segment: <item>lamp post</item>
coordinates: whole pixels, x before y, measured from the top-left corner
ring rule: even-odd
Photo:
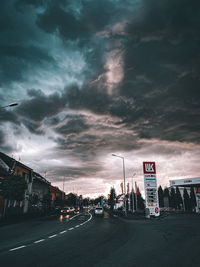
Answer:
[[[133,173],[132,180],[132,212],[134,212],[134,204],[135,206],[134,200],[133,187],[133,179],[136,174],[137,173]],[[136,197],[136,210],[137,208],[137,195]]]
[[[125,170],[125,166],[124,157],[114,154],[111,155],[122,159],[123,165],[123,172],[124,186],[124,203],[125,211],[125,215],[127,215],[126,206],[126,183]]]
[[[15,102],[16,103],[11,103],[5,106],[0,107],[0,108],[4,108],[16,106],[19,104]]]

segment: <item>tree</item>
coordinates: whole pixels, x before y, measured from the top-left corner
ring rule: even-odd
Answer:
[[[188,193],[186,188],[184,188],[183,199],[184,197],[184,202],[185,210],[188,211],[189,211],[190,207],[190,201]]]
[[[88,206],[90,202],[90,199],[88,198],[84,198],[83,201],[83,206]]]
[[[180,187],[176,187],[176,198],[177,208],[179,209],[183,206],[183,202],[179,188]]]
[[[177,206],[176,199],[176,195],[174,187],[171,188],[170,197],[170,207],[175,209]]]
[[[190,190],[190,209],[193,210],[194,210],[197,204],[196,201],[196,199],[194,191],[194,187],[191,187]]]
[[[0,190],[1,194],[4,199],[21,201],[22,200],[23,200],[25,195],[25,191],[27,187],[27,185],[24,178],[20,176],[9,175],[3,179],[2,180],[0,186]]]
[[[135,194],[133,188],[130,195],[130,204],[132,212],[133,211],[136,209],[135,204],[135,200],[136,202],[135,198]]]
[[[104,197],[105,196],[100,196],[94,199],[94,204],[96,205],[100,204],[101,206],[101,201]]]
[[[51,195],[52,194],[48,193],[44,195],[42,200],[43,210],[45,213],[50,210],[51,206],[51,202],[52,198],[51,200]]]
[[[68,193],[70,194],[66,195],[65,202],[66,205],[71,206],[76,206],[77,200],[77,195],[72,193]]]
[[[143,210],[145,209],[144,200],[142,197],[141,193],[140,192],[139,188],[137,188],[137,197],[136,195],[137,199],[137,207],[138,209]]]
[[[169,189],[166,187],[164,190],[163,194],[164,198],[164,207],[169,207],[170,205],[170,198]]]
[[[158,191],[159,205],[160,207],[164,207],[164,194],[163,190],[161,186],[159,186]]]
[[[113,186],[110,191],[110,198],[108,199],[108,203],[110,206],[111,211],[113,211],[116,200],[116,192]]]

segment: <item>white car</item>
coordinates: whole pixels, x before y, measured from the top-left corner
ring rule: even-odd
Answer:
[[[94,214],[97,216],[103,216],[104,215],[104,211],[102,207],[96,207],[94,211]]]

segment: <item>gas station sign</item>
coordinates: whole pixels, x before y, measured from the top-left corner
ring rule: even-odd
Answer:
[[[161,215],[160,214],[159,209],[158,192],[157,188],[156,169],[155,162],[143,162],[144,180],[145,198],[146,206],[149,210],[150,215],[157,216]]]

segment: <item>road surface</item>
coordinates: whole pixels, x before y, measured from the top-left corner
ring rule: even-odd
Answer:
[[[77,216],[69,218],[64,217],[30,221],[23,223],[12,225],[4,226],[0,228],[0,267],[18,266],[37,267],[60,266],[79,267],[83,266],[88,267],[92,266],[97,267],[111,266],[118,267],[158,267],[169,267],[200,266],[199,254],[200,248],[200,216],[186,214],[170,215],[161,219],[141,220],[127,220],[116,217],[110,217],[106,212],[103,219],[94,217],[87,211]]]

